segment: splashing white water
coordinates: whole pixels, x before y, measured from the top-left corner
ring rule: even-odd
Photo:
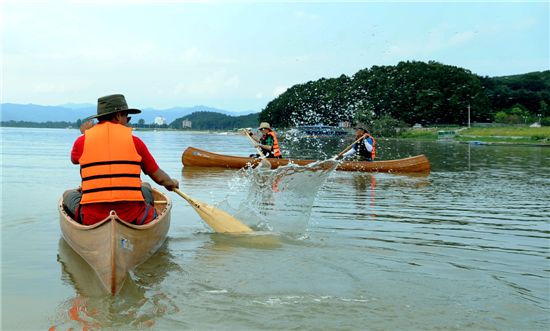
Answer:
[[[259,230],[278,232],[295,236],[304,235],[309,222],[313,204],[319,190],[329,176],[335,169],[339,162],[331,160],[325,160],[312,163],[306,166],[299,166],[292,163],[272,170],[261,167],[253,169],[241,169],[236,176],[239,185],[248,185],[248,194],[239,207],[237,217],[247,220],[248,224]]]

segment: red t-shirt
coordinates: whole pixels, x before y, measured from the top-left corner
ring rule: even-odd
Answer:
[[[152,207],[147,208],[146,202],[134,201],[121,201],[117,202],[85,204],[81,206],[80,214],[82,215],[82,224],[87,225],[91,225],[101,221],[109,215],[111,210],[115,210],[119,218],[138,224],[144,224],[148,223],[154,219],[154,211]],[[145,144],[138,137],[132,136],[138,154],[142,157],[141,164],[142,171],[149,176],[159,169],[158,165]],[[71,162],[74,164],[79,164],[79,160],[82,155],[84,147],[85,136],[83,135],[75,140],[71,153]],[[81,216],[76,215],[77,219]]]

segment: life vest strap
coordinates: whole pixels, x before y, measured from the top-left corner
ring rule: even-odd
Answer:
[[[116,164],[124,164],[137,165],[141,165],[141,163],[137,161],[131,161],[122,160],[118,161],[106,161],[94,162],[82,165],[81,164],[81,168],[85,168],[93,166],[109,165]]]
[[[111,174],[99,175],[84,177],[83,176],[82,181],[86,181],[90,180],[108,178],[118,178],[127,177],[136,178],[140,178],[140,174],[134,174],[126,173],[124,174]]]
[[[137,191],[141,191],[141,187],[131,187],[125,186],[123,187],[113,187],[97,188],[85,190],[82,191],[83,194],[87,193],[91,193],[103,191],[113,191],[124,190]]]

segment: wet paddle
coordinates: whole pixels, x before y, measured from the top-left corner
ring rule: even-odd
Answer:
[[[207,204],[193,199],[189,196],[178,189],[174,189],[174,191],[189,203],[199,215],[215,232],[222,233],[243,233],[252,232],[253,230],[243,223],[224,211]]]
[[[346,147],[343,151],[331,158],[331,160],[337,160],[339,158],[346,152],[351,148],[352,148],[353,145],[357,143],[363,139],[368,135],[366,134],[365,134],[359,138],[353,142],[353,143]]]
[[[261,148],[258,144],[250,135],[248,131],[245,131],[244,133],[250,140],[256,148],[259,154],[261,159],[261,163],[260,164],[266,167],[272,168],[271,167],[271,163],[268,161]]]

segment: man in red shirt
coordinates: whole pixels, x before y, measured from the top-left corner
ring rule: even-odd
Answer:
[[[117,94],[98,98],[97,115],[92,116],[80,128],[82,135],[75,140],[71,153],[71,160],[73,164],[79,164],[81,168],[82,186],[75,190],[68,190],[63,195],[63,202],[66,209],[76,221],[85,225],[91,225],[105,219],[113,209],[121,219],[134,224],[145,224],[151,222],[156,216],[151,185],[141,181],[140,176],[141,171],[148,175],[158,184],[171,191],[179,187],[179,183],[160,168],[142,140],[131,134],[131,128],[126,127],[131,118],[127,114],[136,114],[142,111],[138,109],[129,109],[123,95]],[[94,126],[92,118],[98,118],[98,123]]]

